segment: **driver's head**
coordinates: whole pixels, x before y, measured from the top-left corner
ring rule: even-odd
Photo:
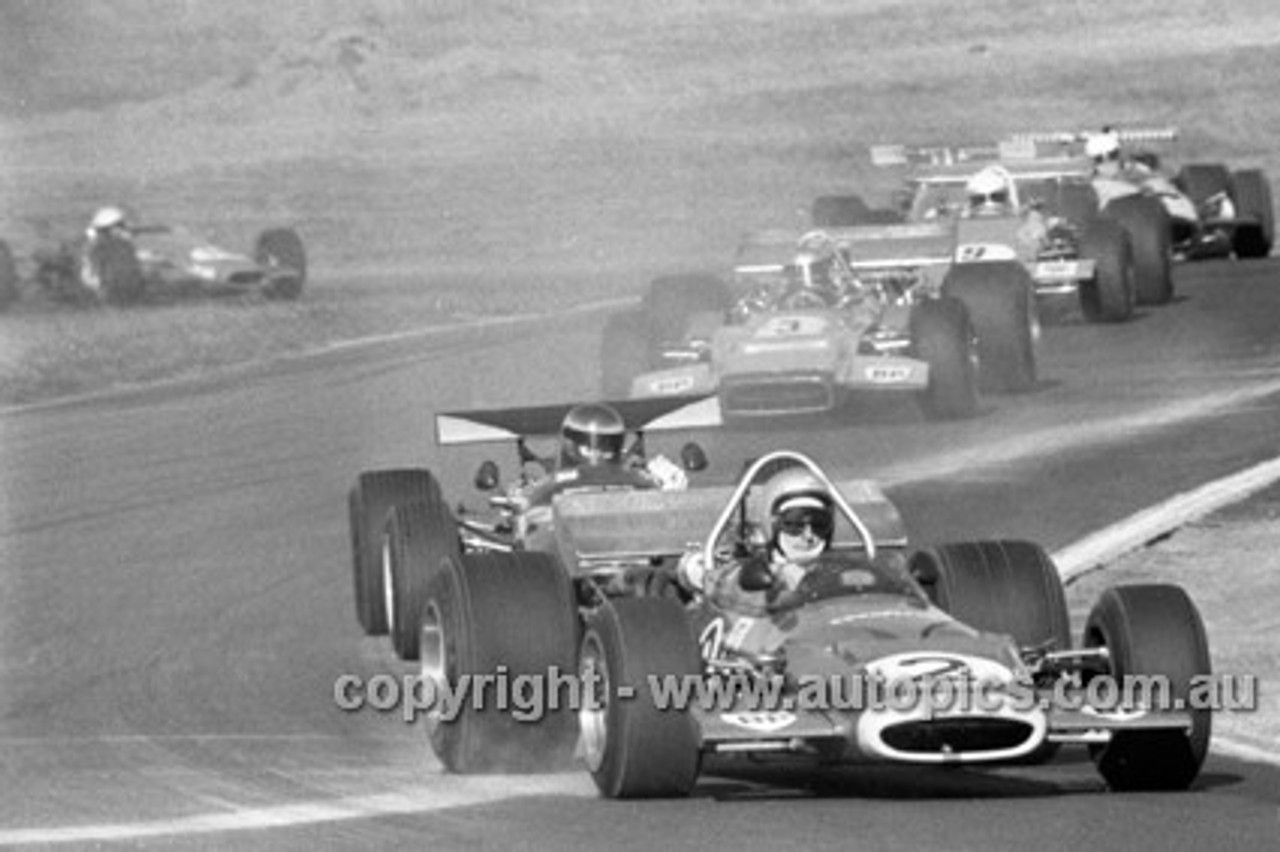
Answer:
[[[1115,130],[1105,127],[1102,132],[1091,134],[1085,139],[1085,153],[1092,159],[1095,169],[1100,172],[1105,173],[1118,169],[1121,153],[1121,148],[1119,135]]]
[[[773,476],[764,487],[765,504],[769,509],[771,545],[789,561],[802,564],[814,560],[824,552],[830,544],[834,530],[834,509],[832,499],[826,487],[814,474],[803,468],[790,468]]]
[[[91,237],[101,236],[110,233],[122,233],[127,232],[129,227],[126,215],[120,207],[108,206],[99,209],[94,214],[89,225],[88,232]]]
[[[620,463],[626,436],[625,425],[620,414],[609,405],[595,403],[574,406],[565,417],[561,429],[561,441],[560,462],[561,467],[591,466]]]
[[[966,193],[970,209],[977,212],[1001,211],[1011,203],[1011,190],[1009,177],[1006,171],[998,167],[992,166],[983,169],[970,177],[966,184]]]

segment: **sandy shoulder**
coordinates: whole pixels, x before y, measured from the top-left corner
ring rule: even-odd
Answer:
[[[1250,712],[1221,712],[1215,718],[1214,735],[1276,754],[1280,736],[1280,641],[1280,487],[1276,487],[1187,526],[1166,539],[1120,559],[1108,569],[1087,574],[1068,587],[1068,598],[1077,637],[1092,603],[1104,588],[1125,583],[1170,582],[1182,585],[1195,601],[1206,623],[1215,674],[1248,675],[1257,678],[1258,709]]]

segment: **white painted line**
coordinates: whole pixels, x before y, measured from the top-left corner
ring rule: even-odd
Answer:
[[[255,808],[237,808],[224,812],[165,820],[0,830],[0,845],[111,842],[180,835],[196,835],[235,831],[272,829],[392,815],[417,814],[489,803],[523,796],[546,795],[595,797],[595,790],[584,773],[538,776],[495,776],[483,778],[450,777],[446,783],[396,792]]]
[[[73,406],[96,400],[111,400],[162,388],[196,386],[206,382],[237,375],[273,363],[295,363],[322,357],[331,353],[369,347],[407,340],[422,339],[467,331],[508,327],[626,307],[638,303],[640,297],[618,297],[582,304],[565,310],[495,317],[459,323],[440,325],[345,340],[294,353],[284,353],[263,359],[210,370],[200,375],[158,380],[0,408],[0,416]]]
[[[1064,580],[1068,583],[1186,524],[1243,499],[1280,480],[1280,458],[1276,458],[1175,496],[1161,503],[1143,510],[1117,523],[1096,532],[1056,552],[1053,557]]]
[[[1280,765],[1280,752],[1240,741],[1236,739],[1215,734],[1211,740],[1211,750],[1225,757],[1256,763],[1262,763],[1274,766]]]

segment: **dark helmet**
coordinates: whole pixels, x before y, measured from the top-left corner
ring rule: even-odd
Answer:
[[[561,437],[560,466],[565,467],[590,466],[620,463],[626,436],[625,425],[621,415],[609,405],[592,403],[575,406],[567,414],[562,424]]]

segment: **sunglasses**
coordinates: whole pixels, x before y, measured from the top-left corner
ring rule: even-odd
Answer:
[[[806,527],[810,528],[815,535],[821,538],[827,538],[832,534],[834,526],[834,518],[831,512],[826,510],[807,507],[787,510],[778,517],[778,527],[781,532],[793,536],[800,535]]]

